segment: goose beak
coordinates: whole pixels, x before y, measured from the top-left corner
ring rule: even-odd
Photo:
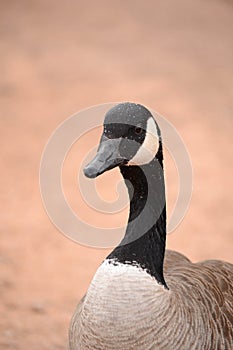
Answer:
[[[94,178],[98,176],[106,171],[111,169],[115,167],[126,163],[127,162],[124,158],[120,156],[119,148],[121,140],[121,138],[117,139],[109,139],[105,137],[102,137],[97,153],[93,160],[84,168],[84,174],[89,178]]]

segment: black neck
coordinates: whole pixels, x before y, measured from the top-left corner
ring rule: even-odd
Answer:
[[[111,259],[115,259],[121,263],[136,264],[140,266],[144,269],[160,283],[167,287],[163,274],[163,264],[166,240],[166,209],[164,177],[163,166],[162,147],[160,144],[160,148],[156,158],[155,158],[148,164],[141,166],[121,166],[120,169],[128,189],[130,200],[130,210],[127,228],[125,235],[122,241],[107,258]]]

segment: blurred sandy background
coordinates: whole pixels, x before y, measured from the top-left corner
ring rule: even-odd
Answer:
[[[1,145],[1,185],[0,296],[1,300],[0,335],[0,349],[20,349],[47,350],[66,349],[69,320],[77,303],[86,290],[97,267],[108,251],[88,248],[76,244],[61,235],[50,222],[42,206],[38,185],[39,162],[44,145],[52,132],[63,120],[80,109],[96,104],[114,101],[137,101],[154,109],[171,121],[181,134],[188,148],[194,168],[194,190],[189,212],[175,233],[168,237],[168,246],[184,253],[194,260],[216,258],[232,261],[232,228],[233,189],[232,185],[233,157],[232,147],[233,127],[232,115],[233,109],[233,6],[231,1],[211,0],[101,1],[96,2],[80,1],[0,1],[0,21],[1,71],[0,81]],[[114,185],[111,176],[119,176],[116,170],[104,177]],[[71,183],[67,190],[69,197],[76,196]]]

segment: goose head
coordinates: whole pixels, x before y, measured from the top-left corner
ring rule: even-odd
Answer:
[[[95,157],[84,169],[84,174],[90,178],[95,178],[106,171],[118,166],[131,166],[148,164],[157,156],[159,159],[159,149],[161,146],[161,137],[159,128],[150,111],[142,105],[134,103],[122,103],[115,106],[107,112],[104,121],[103,131],[97,153]]]

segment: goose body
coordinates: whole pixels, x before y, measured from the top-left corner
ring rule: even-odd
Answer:
[[[181,254],[169,250],[165,252],[166,230],[166,213],[162,147],[160,131],[150,112],[143,106],[130,103],[125,103],[117,106],[108,112],[105,118],[104,131],[96,158],[84,169],[87,176],[94,177],[115,166],[119,166],[125,181],[128,188],[130,199],[130,214],[125,236],[122,241],[104,261],[97,270],[86,294],[79,304],[71,321],[69,336],[70,340],[70,350],[216,350],[233,350],[233,317],[232,313],[233,301],[232,283],[233,279],[233,265],[222,261],[210,260],[194,264]]]

